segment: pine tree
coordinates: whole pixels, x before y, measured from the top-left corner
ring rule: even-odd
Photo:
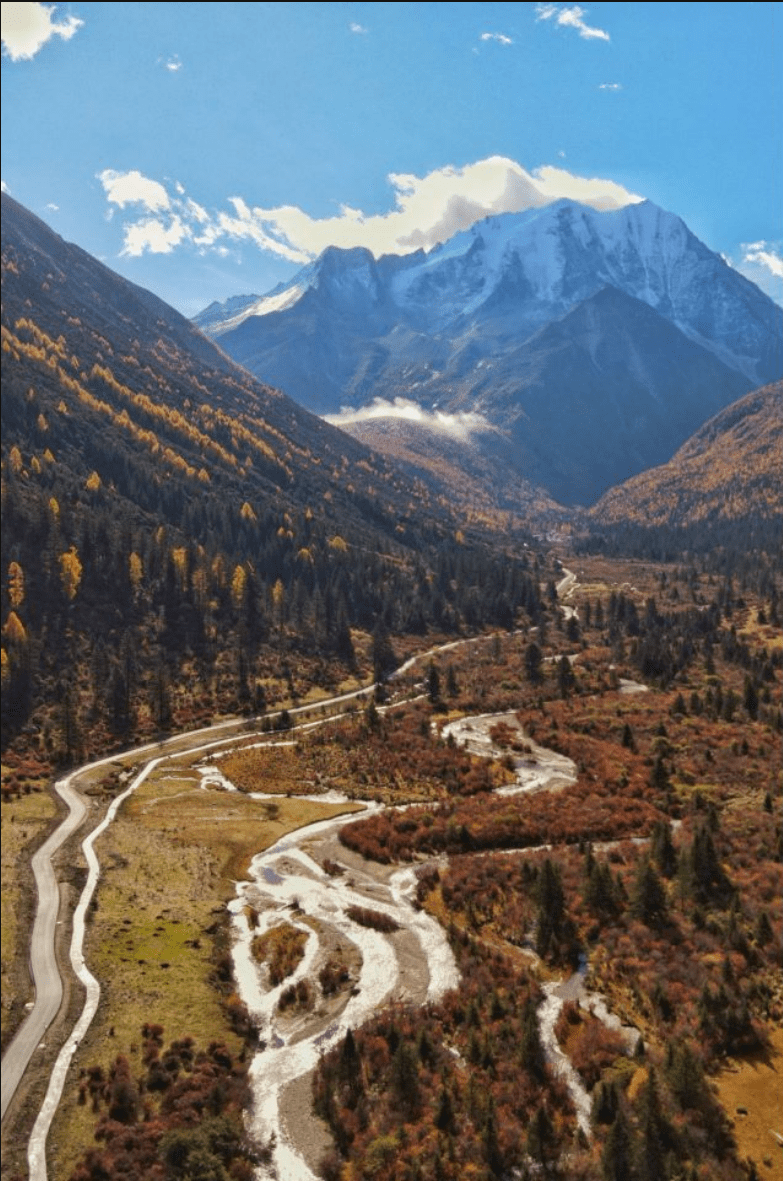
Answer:
[[[540,648],[536,642],[533,641],[527,645],[524,656],[525,674],[529,682],[534,685],[540,684],[542,677],[542,653]]]
[[[452,1135],[455,1129],[455,1119],[453,1105],[449,1092],[444,1084],[441,1089],[438,1101],[434,1122],[439,1131]]]
[[[666,821],[660,820],[655,823],[651,838],[651,856],[661,874],[667,878],[672,878],[677,866],[677,854],[672,842],[670,825]]]
[[[561,697],[565,700],[571,692],[575,684],[575,679],[570,660],[564,654],[561,658],[557,665],[558,687]]]
[[[633,1163],[633,1148],[630,1128],[622,1107],[620,1107],[609,1131],[602,1154],[601,1167],[604,1181],[635,1181],[636,1175]]]
[[[428,676],[428,698],[431,704],[438,704],[440,701],[440,676],[437,667],[432,660],[429,665]]]
[[[545,1069],[545,1057],[541,1040],[536,1006],[532,998],[528,997],[523,1014],[521,1042],[519,1056],[523,1068],[536,1079],[540,1080],[544,1077]]]
[[[412,1045],[401,1039],[392,1059],[391,1070],[391,1087],[396,1102],[408,1119],[413,1118],[420,1106],[419,1070],[417,1057]]]
[[[559,941],[565,910],[565,903],[562,882],[558,868],[547,857],[541,869],[537,885],[538,910],[537,915],[536,948],[538,954],[544,957],[550,952],[554,944]]]
[[[639,1150],[637,1170],[640,1181],[665,1181],[670,1175],[667,1160],[667,1143],[672,1132],[662,1114],[655,1071],[650,1067],[648,1077],[639,1097],[639,1121],[642,1138]]]
[[[529,1127],[527,1139],[527,1150],[534,1160],[541,1162],[545,1168],[555,1148],[555,1137],[554,1128],[545,1106],[542,1104],[537,1110]]]
[[[665,921],[668,909],[666,891],[649,859],[645,858],[640,862],[631,896],[630,907],[633,917],[643,922],[650,927],[659,926]]]

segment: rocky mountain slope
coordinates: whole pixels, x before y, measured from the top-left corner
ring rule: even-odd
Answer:
[[[702,422],[749,389],[780,376],[783,311],[697,239],[678,218],[647,202],[603,213],[567,200],[543,208],[489,218],[430,252],[374,259],[368,251],[330,249],[267,297],[238,297],[205,310],[196,322],[236,359],[320,414],[336,415],[345,408],[355,411],[380,398],[390,403],[401,397],[430,412],[477,415],[506,436],[515,473],[567,503],[591,503],[611,484],[667,459]],[[489,457],[505,464],[488,429],[478,443]]]
[[[70,465],[76,478],[87,478],[93,470],[116,496],[145,511],[159,512],[173,525],[167,506],[175,486],[179,502],[194,507],[223,500],[239,508],[245,501],[275,507],[281,514],[310,506],[316,519],[362,530],[382,525],[393,537],[414,491],[389,464],[274,389],[255,380],[184,318],[156,297],[121,278],[79,248],[63,241],[37,218],[4,194],[2,200],[4,431],[4,454],[14,444],[26,455],[52,450],[60,467]],[[420,488],[423,514],[428,502],[426,491]]]
[[[314,684],[332,688],[361,667],[365,676],[375,667],[372,633],[378,632],[378,662],[390,662],[388,636],[508,621],[539,587],[526,572],[527,558],[504,552],[508,536],[491,536],[485,522],[458,510],[451,499],[254,378],[157,297],[127,283],[3,194],[2,259],[2,618],[2,745],[31,742],[66,760],[128,740],[304,693]]]

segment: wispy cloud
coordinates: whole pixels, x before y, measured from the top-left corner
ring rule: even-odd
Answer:
[[[479,39],[483,42],[495,42],[504,45],[509,46],[513,44],[513,39],[504,34],[496,32],[482,32]]]
[[[431,248],[489,215],[542,207],[564,196],[599,209],[615,209],[643,199],[608,179],[579,177],[550,164],[529,172],[510,158],[492,157],[461,168],[448,166],[421,177],[411,174],[391,174],[388,179],[392,194],[392,207],[383,215],[365,215],[363,211],[343,205],[332,217],[314,218],[297,206],[255,207],[239,195],[226,199],[228,208],[210,211],[186,194],[181,183],[167,187],[135,170],[123,173],[108,169],[98,174],[111,207],[129,211],[124,227],[123,254],[134,256],[149,250],[165,253],[186,242],[203,251],[243,241],[295,263],[307,263],[328,246],[365,247],[377,256]]]
[[[356,22],[351,22],[349,25],[349,31],[354,34],[359,35],[364,35],[368,34],[368,29],[360,24]]]
[[[59,212],[59,206],[52,202],[48,202],[45,207],[47,211],[54,212]]]
[[[741,244],[739,261],[735,261],[730,258],[726,261],[778,303],[783,305],[783,242],[760,240]]]
[[[3,179],[0,183],[0,189],[3,193],[7,193],[10,191],[8,185]]]
[[[166,58],[159,59],[166,69],[170,72],[174,73],[178,72],[183,68],[183,64],[178,54],[174,54]]]
[[[742,244],[743,262],[757,264],[767,269],[773,276],[783,279],[783,256],[778,245],[761,240],[757,242]]]
[[[40,3],[2,2],[2,39],[3,53],[13,61],[31,60],[50,39],[56,36],[68,42],[85,22],[73,15],[57,20],[55,16],[57,6]]]
[[[622,84],[615,82],[613,83],[603,83],[599,84],[598,88],[605,91],[616,92],[622,90],[623,88]]]
[[[583,18],[586,14],[586,10],[577,5],[565,6],[550,3],[536,5],[536,19],[540,21],[553,21],[555,25],[575,29],[582,39],[610,41],[609,33],[601,29],[587,25]]]
[[[483,416],[474,412],[447,414],[437,411],[431,412],[423,409],[417,402],[397,396],[393,402],[379,397],[368,405],[357,409],[343,408],[339,414],[325,416],[326,420],[334,425],[341,426],[381,419],[396,419],[414,422],[437,432],[467,441],[473,433],[491,430],[491,426]]]

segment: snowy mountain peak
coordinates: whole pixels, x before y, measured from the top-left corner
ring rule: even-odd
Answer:
[[[546,206],[486,218],[425,253],[375,258],[368,249],[330,247],[291,279],[264,297],[241,297],[208,309],[195,320],[210,335],[224,338],[248,321],[259,322],[272,313],[293,314],[297,305],[320,308],[319,315],[348,317],[358,336],[392,330],[457,337],[467,332],[484,336],[489,352],[495,339],[523,340],[608,285],[643,302],[754,385],[777,377],[780,366],[780,309],[698,240],[680,218],[647,200],[605,212],[563,198]]]

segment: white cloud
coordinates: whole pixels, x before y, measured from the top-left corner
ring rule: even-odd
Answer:
[[[286,223],[292,226],[298,221],[303,222],[310,221],[307,215],[295,207],[282,207],[276,210],[265,211],[259,208],[251,209],[241,197],[231,197],[228,202],[234,207],[235,213],[233,217],[224,213],[219,213],[217,225],[218,234],[223,233],[235,239],[247,239],[255,243],[259,248],[271,251],[293,262],[306,263],[318,251],[305,251],[293,247],[284,239],[288,236],[285,227]],[[273,224],[277,237],[270,235],[265,227],[269,224]]]
[[[642,201],[643,197],[630,192],[621,185],[606,179],[579,177],[563,169],[552,166],[544,166],[534,171],[536,182],[544,199],[539,203],[543,204],[563,198],[574,200],[603,211],[619,208]]]
[[[599,28],[588,26],[583,19],[587,11],[577,5],[566,7],[551,3],[536,5],[536,20],[545,21],[553,20],[556,25],[575,29],[581,38],[591,40],[596,39],[610,42],[609,34]]]
[[[783,242],[762,240],[748,243],[742,243],[740,247],[740,261],[736,262],[730,258],[725,260],[779,304],[783,304]]]
[[[56,204],[51,202],[46,204],[45,208],[50,211],[55,212],[59,212],[59,206]]]
[[[131,257],[138,257],[146,252],[162,254],[171,253],[175,247],[192,236],[189,229],[184,225],[179,217],[174,215],[167,226],[158,218],[150,218],[125,227],[125,244],[121,254]]]
[[[484,42],[493,41],[503,45],[513,45],[513,40],[505,34],[490,32],[482,32],[479,39]]]
[[[163,185],[158,182],[145,177],[137,170],[122,173],[111,169],[107,169],[96,175],[103,185],[109,202],[123,208],[127,204],[140,203],[150,212],[170,208],[170,199]]]
[[[765,268],[775,277],[783,279],[783,256],[775,245],[762,240],[752,243],[742,244],[743,258],[743,263],[753,263]]]
[[[55,19],[56,5],[48,5],[41,3],[3,2],[1,6],[2,10],[2,39],[3,51],[12,61],[31,60],[54,35],[68,41],[85,22],[72,15],[60,21]]]
[[[359,35],[364,35],[368,33],[368,29],[360,24],[356,22],[351,22],[349,25],[349,29],[351,33]]]
[[[0,189],[3,193],[7,193],[10,191],[5,181],[0,181]]]
[[[187,210],[191,217],[197,222],[201,224],[208,224],[210,220],[210,216],[206,210],[201,205],[189,198],[187,198],[185,202]],[[184,194],[184,190],[178,185],[178,189]]]
[[[170,72],[179,72],[182,68],[182,62],[176,53],[163,61],[165,68]]]
[[[339,414],[324,416],[327,422],[340,426],[380,419],[400,419],[417,423],[432,430],[465,440],[473,433],[492,429],[486,419],[478,413],[466,412],[455,414],[445,414],[439,411],[430,412],[421,407],[418,403],[398,396],[393,402],[377,397],[372,403],[357,409],[346,407],[341,410]]]
[[[420,177],[406,172],[388,176],[392,197],[391,208],[385,214],[365,215],[361,210],[343,205],[333,217],[315,218],[294,205],[264,208],[250,205],[241,195],[228,198],[229,210],[210,211],[184,193],[181,185],[170,194],[163,185],[136,172],[120,173],[108,170],[98,174],[110,202],[121,208],[135,204],[143,206],[136,221],[126,222],[124,253],[137,254],[190,241],[202,251],[230,242],[247,242],[295,263],[306,263],[329,246],[368,248],[375,256],[432,248],[486,216],[541,207],[561,198],[569,198],[602,210],[616,209],[644,199],[609,180],[575,176],[564,169],[547,165],[529,172],[513,160],[496,156],[460,168],[447,166]]]
[[[603,83],[599,85],[598,89],[615,92],[623,89],[622,84],[618,83]]]

